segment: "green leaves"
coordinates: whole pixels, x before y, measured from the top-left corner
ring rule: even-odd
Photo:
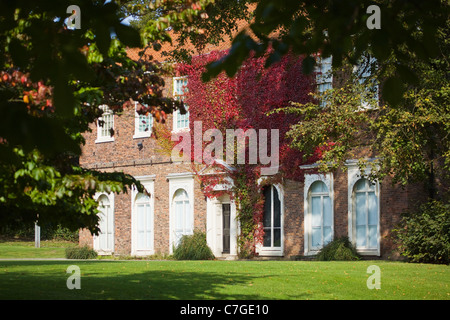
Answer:
[[[53,156],[61,152],[71,152],[76,154],[80,154],[81,150],[79,145],[68,136],[60,122],[57,118],[42,118],[34,117],[28,114],[25,104],[20,102],[10,103],[0,102],[0,136],[6,139],[9,147],[20,146],[27,152],[37,148],[46,156]]]
[[[399,77],[391,77],[386,80],[383,85],[383,97],[386,101],[387,102],[392,105],[396,105],[401,101],[405,88],[402,81]]]
[[[450,10],[449,2],[438,0],[422,1],[382,0],[375,3],[381,8],[381,29],[368,29],[366,22],[368,16],[365,9],[374,4],[372,0],[348,1],[315,1],[262,0],[254,1],[257,5],[254,19],[248,28],[254,33],[245,35],[241,32],[234,37],[233,44],[228,56],[209,66],[203,80],[207,80],[223,71],[233,75],[243,61],[242,57],[246,57],[254,50],[260,55],[264,51],[273,53],[267,56],[266,67],[276,61],[290,50],[294,53],[308,57],[317,52],[333,56],[333,67],[339,68],[346,63],[356,64],[363,53],[369,50],[381,65],[395,61],[399,72],[393,77],[387,73],[381,74],[379,80],[390,78],[389,82],[394,87],[383,90],[382,95],[389,103],[398,104],[404,92],[403,85],[413,83],[416,79],[409,64],[410,56],[404,53],[409,50],[420,62],[429,63],[431,59],[439,55],[438,30],[446,25]],[[307,57],[304,67],[305,72],[313,72],[312,61]],[[251,39],[258,46],[248,45]]]
[[[98,216],[96,217],[98,204],[93,198],[94,194],[99,192],[110,193],[126,192],[134,184],[139,192],[144,192],[144,187],[131,176],[121,173],[101,173],[82,169],[78,167],[62,168],[55,165],[56,161],[50,162],[36,150],[26,153],[21,150],[16,150],[15,155],[19,160],[16,165],[12,166],[2,163],[0,167],[0,192],[6,196],[0,198],[0,224],[5,225],[18,221],[29,223],[36,219],[36,215],[31,213],[39,213],[39,222],[44,223],[59,223],[69,227],[73,230],[80,228],[88,228],[94,233],[97,229]]]
[[[315,59],[311,56],[307,56],[303,61],[302,65],[302,69],[303,73],[308,74],[312,73],[316,64]]]
[[[131,93],[140,92],[140,97],[149,95],[149,88],[155,92],[152,105],[162,104],[158,96],[162,83],[158,74],[159,70],[149,63],[139,65],[127,57],[124,46],[136,47],[142,45],[138,31],[121,23],[123,16],[119,6],[113,1],[74,0],[42,1],[23,0],[0,2],[0,62],[1,66],[0,99],[0,225],[34,223],[38,212],[40,222],[59,223],[72,229],[87,228],[93,232],[98,231],[97,203],[92,196],[97,192],[124,192],[134,184],[142,193],[145,189],[131,176],[120,173],[103,173],[85,170],[77,166],[77,158],[81,153],[80,144],[84,142],[83,134],[98,117],[98,104],[107,102],[118,111],[128,99]],[[79,5],[81,12],[81,29],[67,29],[64,22],[67,17],[66,8],[71,4]],[[118,77],[128,76],[129,82],[118,91]],[[156,72],[151,79],[142,79],[142,74],[150,70]]]
[[[450,215],[448,214],[450,209],[450,204],[434,200],[423,205],[414,212],[410,212],[404,215],[398,229],[394,230],[396,237],[395,239],[400,245],[401,254],[406,257],[409,261],[419,263],[427,263],[450,264]]]
[[[118,37],[124,45],[125,45],[132,48],[137,47],[141,47],[141,37],[138,31],[135,29],[129,26],[125,25],[121,23],[119,23],[115,25],[115,31]]]

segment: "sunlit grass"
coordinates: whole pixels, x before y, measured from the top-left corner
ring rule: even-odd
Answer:
[[[265,299],[312,299],[316,300],[399,299],[450,299],[450,270],[448,266],[379,261],[337,262],[293,261],[97,261],[0,261],[0,299],[221,299],[242,299],[246,300]],[[78,265],[81,271],[81,290],[69,290],[65,284],[69,276],[66,272],[68,265]],[[368,278],[367,267],[374,264],[379,265],[381,272],[381,289],[368,289],[366,283]]]
[[[65,258],[65,248],[72,246],[76,246],[77,244],[73,242],[65,241],[41,241],[39,249],[35,247],[35,243],[32,241],[0,241],[0,259],[13,258],[21,259],[30,258]]]

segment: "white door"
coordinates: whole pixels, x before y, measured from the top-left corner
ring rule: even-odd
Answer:
[[[190,210],[190,205],[188,196],[187,192],[183,189],[179,189],[175,194],[173,202],[174,214],[174,244],[176,248],[178,246],[183,235],[193,234],[192,220]]]
[[[378,208],[378,202],[375,185],[366,179],[361,179],[355,184],[354,191],[354,199],[356,227],[356,245],[357,249],[377,250],[379,245],[379,221],[378,217],[379,213]]]
[[[100,231],[98,235],[94,240],[94,249],[100,252],[114,252],[114,214],[112,208],[111,203],[109,199],[106,195],[99,196],[99,227]]]
[[[332,240],[332,228],[333,222],[331,202],[327,186],[321,181],[316,181],[311,185],[309,199],[309,205],[311,226],[310,250],[320,250],[321,248]]]
[[[138,194],[136,198],[136,250],[141,251],[153,251],[153,214],[151,208],[150,197],[146,195],[142,194]]]

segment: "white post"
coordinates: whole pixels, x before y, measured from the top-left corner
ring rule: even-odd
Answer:
[[[37,223],[36,221],[35,226],[35,246],[36,248],[40,248],[40,228]]]

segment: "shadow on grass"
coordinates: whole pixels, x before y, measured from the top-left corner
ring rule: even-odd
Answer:
[[[0,299],[86,299],[93,300],[116,299],[126,300],[145,299],[169,300],[176,299],[184,300],[211,299],[224,300],[228,299],[247,300],[269,299],[271,297],[263,296],[249,286],[254,279],[266,277],[261,275],[255,276],[244,273],[233,273],[193,271],[191,266],[188,271],[184,271],[181,265],[169,265],[165,262],[150,262],[150,264],[157,264],[146,270],[145,261],[140,265],[133,265],[127,266],[127,262],[117,262],[111,261],[105,262],[93,261],[75,261],[0,261]],[[81,290],[69,290],[65,284],[70,275],[66,271],[67,267],[72,264],[81,267]],[[293,299],[299,299],[306,298],[298,296]]]

